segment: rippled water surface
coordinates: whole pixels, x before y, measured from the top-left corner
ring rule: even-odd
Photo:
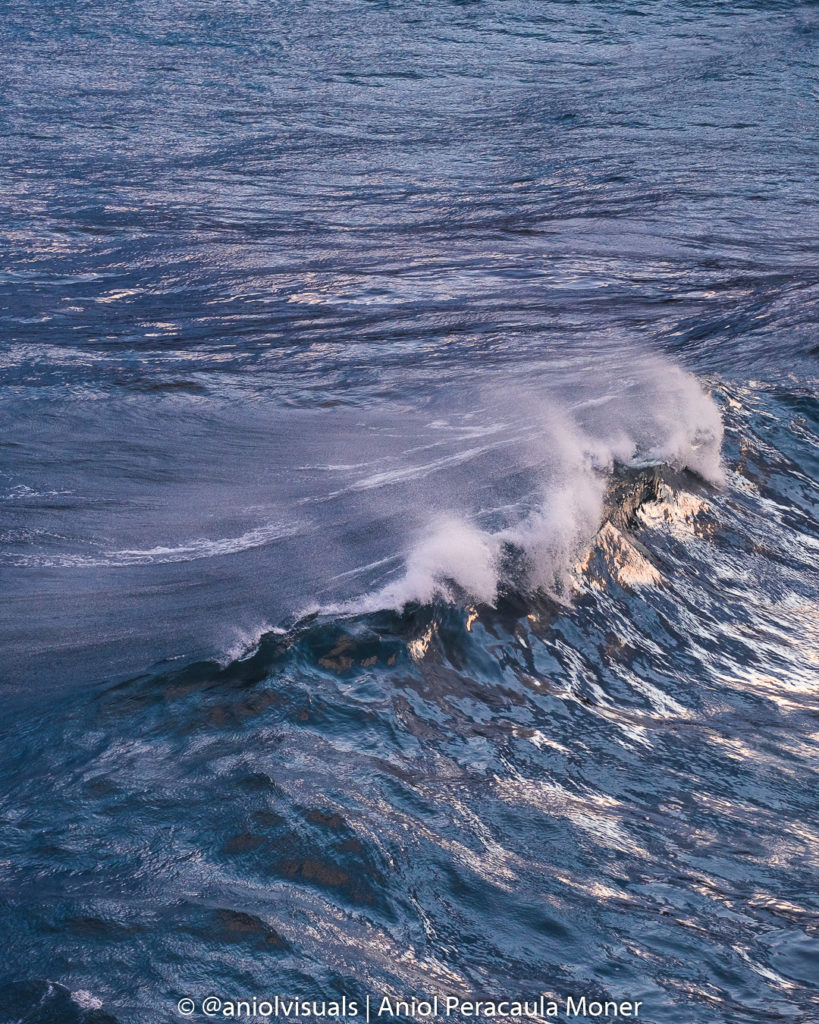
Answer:
[[[818,1020],[819,402],[817,398],[817,7],[798,3],[422,2],[20,2],[0,19],[0,418],[0,688],[6,708],[0,759],[0,1022],[174,1022],[180,997],[350,999],[447,995],[488,999],[581,996],[642,1002],[639,1019],[657,1024]]]

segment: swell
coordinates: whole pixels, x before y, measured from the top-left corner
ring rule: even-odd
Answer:
[[[573,505],[568,536],[534,532],[529,524],[490,532],[462,521],[446,520],[411,550],[394,581],[348,602],[319,604],[273,627],[264,625],[234,643],[227,659],[190,666],[185,672],[259,678],[291,659],[346,672],[415,662],[433,637],[459,646],[478,623],[512,638],[521,622],[537,622],[540,630],[588,602],[604,607],[626,631],[639,637],[643,628],[630,606],[648,592],[677,594],[680,615],[699,618],[705,646],[733,633],[735,618],[756,622],[763,633],[766,615],[776,610],[806,658],[815,636],[811,597],[817,572],[816,487],[809,476],[815,471],[817,412],[811,384],[791,388],[719,386],[719,401],[726,414],[725,458],[717,464],[709,453],[710,479],[681,460],[644,466],[583,461],[592,500],[580,519]],[[758,581],[737,573],[737,565],[752,556]],[[535,508],[534,519],[542,531],[543,509]],[[792,611],[803,624],[794,631]],[[790,589],[790,606],[781,596]],[[769,441],[772,422],[778,429]],[[648,633],[639,642],[653,643]]]
[[[819,636],[815,478],[805,473],[816,457],[817,406],[807,389],[725,389],[725,486],[715,486],[683,466],[619,467],[606,476],[599,520],[567,569],[563,595],[528,585],[525,571],[483,604],[464,591],[378,610],[312,613],[280,633],[269,630],[231,661],[172,665],[13,722],[14,738],[0,755],[26,767],[6,806],[15,844],[5,914],[26,945],[12,954],[4,976],[58,978],[66,989],[40,982],[10,988],[7,1001],[44,1000],[60,1019],[131,1019],[130,1005],[171,1005],[187,991],[184,967],[193,955],[209,965],[207,984],[218,992],[266,991],[274,968],[278,988],[305,999],[319,992],[528,992],[533,981],[622,999],[646,991],[654,1021],[767,1020],[772,1005],[783,1019],[809,1021],[815,992],[807,950],[815,856],[815,670]],[[99,851],[119,897],[98,894]],[[59,908],[41,911],[42,886],[59,887]],[[94,949],[101,965],[93,973],[70,967]],[[51,873],[42,875],[44,843]]]

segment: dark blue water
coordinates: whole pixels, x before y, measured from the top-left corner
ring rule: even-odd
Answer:
[[[178,1022],[181,997],[226,999],[440,998],[559,1000],[559,1021],[624,1019],[565,1015],[565,996],[642,1002],[638,1019],[656,1024],[819,1020],[819,759],[819,528],[817,7],[804,3],[409,2],[20,2],[0,18],[0,378],[0,686],[6,709],[0,758],[0,1022]]]

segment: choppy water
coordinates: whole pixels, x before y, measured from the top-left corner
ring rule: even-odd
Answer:
[[[447,996],[530,999],[541,993],[643,1001],[640,1019],[655,1022],[816,1021],[819,810],[816,736],[819,610],[816,198],[817,8],[801,3],[245,2],[18,3],[1,19],[0,228],[0,681],[6,709],[0,765],[1,1021],[172,1022],[179,998]]]

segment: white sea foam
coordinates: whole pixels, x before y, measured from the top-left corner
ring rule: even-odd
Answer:
[[[113,549],[90,555],[75,553],[53,554],[46,553],[20,556],[12,555],[6,559],[6,564],[24,567],[34,566],[60,568],[120,568],[130,566],[184,562],[235,554],[294,536],[299,532],[299,526],[272,521],[238,535],[218,538],[195,538],[176,545],[157,545],[151,548],[139,549]]]
[[[479,601],[492,602],[495,598],[498,582],[499,537],[481,530],[472,524],[453,516],[442,518],[434,523],[429,534],[410,552],[404,576],[363,600],[360,610],[375,610],[381,608],[400,607],[412,600],[428,601],[439,595],[451,599],[454,595],[447,582],[452,581]]]
[[[100,1010],[103,1006],[103,1002],[91,992],[87,990],[82,989],[71,992],[71,997],[74,1003],[82,1009],[87,1010]]]
[[[286,635],[286,631],[283,627],[264,621],[251,627],[242,629],[238,628],[234,629],[231,637],[227,640],[223,650],[217,658],[217,662],[224,667],[235,662],[244,661],[252,657],[257,653],[262,638],[271,634]]]
[[[294,526],[275,522],[262,525],[237,536],[212,539],[199,538],[174,546],[159,545],[149,549],[125,549],[106,553],[109,565],[124,565],[184,561],[232,554],[266,545],[272,542],[291,536],[298,531]]]

